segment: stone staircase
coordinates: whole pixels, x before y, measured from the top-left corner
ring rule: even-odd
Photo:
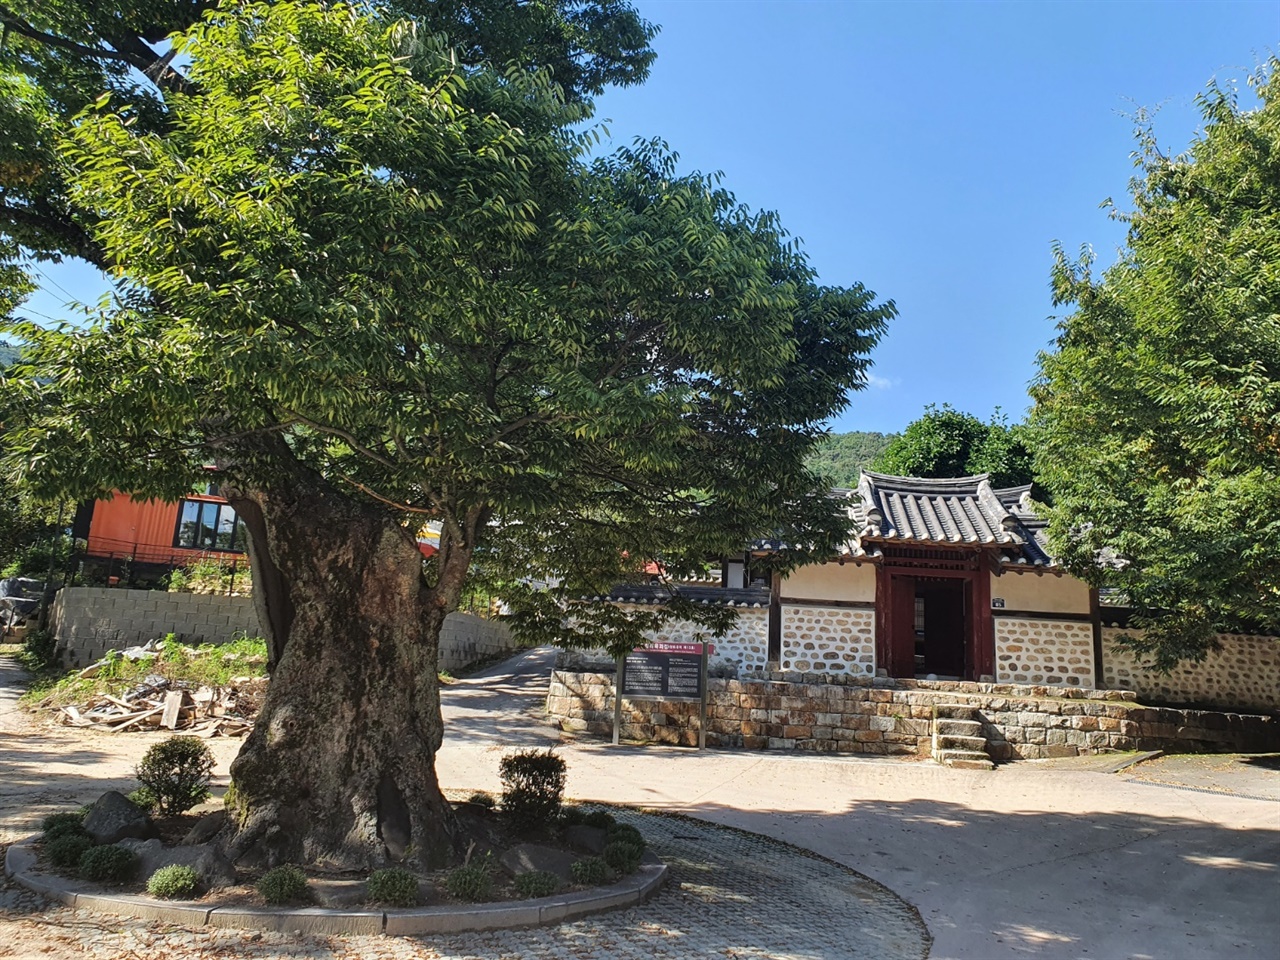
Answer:
[[[982,732],[983,726],[976,708],[961,704],[937,704],[934,709],[933,726],[933,758],[938,762],[955,768],[991,770],[995,765],[987,751],[987,741]]]

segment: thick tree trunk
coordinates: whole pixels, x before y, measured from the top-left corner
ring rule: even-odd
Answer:
[[[449,605],[423,582],[421,560],[414,536],[381,511],[340,495],[318,477],[303,477],[271,491],[239,494],[232,501],[254,519],[258,535],[253,560],[261,608],[278,613],[263,627],[270,632],[275,663],[265,703],[254,728],[230,770],[235,793],[225,844],[232,857],[251,867],[299,862],[335,870],[366,869],[399,860],[437,867],[455,857],[460,840],[452,812],[437,783],[433,762],[443,734],[436,669],[439,632]],[[457,558],[465,570],[470,551]]]

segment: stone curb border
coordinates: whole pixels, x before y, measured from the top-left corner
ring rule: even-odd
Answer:
[[[605,888],[527,900],[465,906],[451,905],[405,909],[345,910],[324,908],[208,907],[193,903],[165,902],[134,895],[80,892],[76,881],[36,872],[36,855],[30,840],[9,845],[5,858],[5,873],[25,888],[75,908],[190,926],[202,926],[312,935],[388,935],[447,934],[556,924],[605,911],[636,905],[650,899],[668,879],[668,865],[661,863],[643,863],[635,874]]]

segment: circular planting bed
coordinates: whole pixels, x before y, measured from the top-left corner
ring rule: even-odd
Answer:
[[[46,819],[43,835],[9,846],[4,869],[20,885],[74,907],[196,927],[229,927],[282,933],[400,935],[488,930],[558,923],[643,902],[661,887],[668,870],[646,846],[642,835],[623,810],[618,818],[603,809],[566,805],[543,823],[514,825],[482,794],[454,804],[455,813],[471,844],[463,866],[424,873],[395,867],[363,875],[310,873],[288,865],[259,874],[237,869],[208,842],[225,821],[225,812],[150,818],[119,794],[107,793],[85,813],[64,813]]]

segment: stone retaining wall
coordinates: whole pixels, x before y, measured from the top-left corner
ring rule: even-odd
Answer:
[[[101,658],[106,651],[140,644],[172,633],[187,644],[224,643],[238,636],[257,636],[260,629],[252,598],[99,587],[67,587],[59,591],[51,608],[51,624],[61,661],[69,667],[83,667]],[[514,650],[516,645],[505,625],[461,612],[447,616],[440,637],[439,670],[455,671],[471,663]]]
[[[1040,685],[1058,685],[1086,688],[1094,688],[1093,647],[1093,626],[1088,622],[1020,617],[996,616],[994,620],[996,682]]]
[[[875,672],[875,612],[872,608],[831,607],[784,604],[781,610],[781,670],[790,671],[872,676]]]
[[[1108,750],[1166,750],[1172,752],[1280,751],[1280,721],[1273,717],[1147,707],[1131,701],[1132,693],[1014,685],[948,682],[867,680],[859,678],[839,683],[800,683],[781,680],[709,680],[707,744],[711,746],[888,755],[928,755],[931,751],[933,710],[939,704],[963,703],[976,708],[984,722],[990,752],[995,760],[1027,759],[1095,753]],[[613,727],[613,675],[556,671],[552,677],[547,704],[548,714],[567,731],[609,735]],[[698,704],[623,700],[623,738],[691,746],[697,743]]]
[[[1194,703],[1249,710],[1280,711],[1280,637],[1219,634],[1220,650],[1211,653],[1200,663],[1184,661],[1166,675],[1155,671],[1131,652],[1117,644],[1117,638],[1128,631],[1113,627],[1103,627],[1105,681],[1108,686],[1124,686],[1148,698],[1170,703]]]

